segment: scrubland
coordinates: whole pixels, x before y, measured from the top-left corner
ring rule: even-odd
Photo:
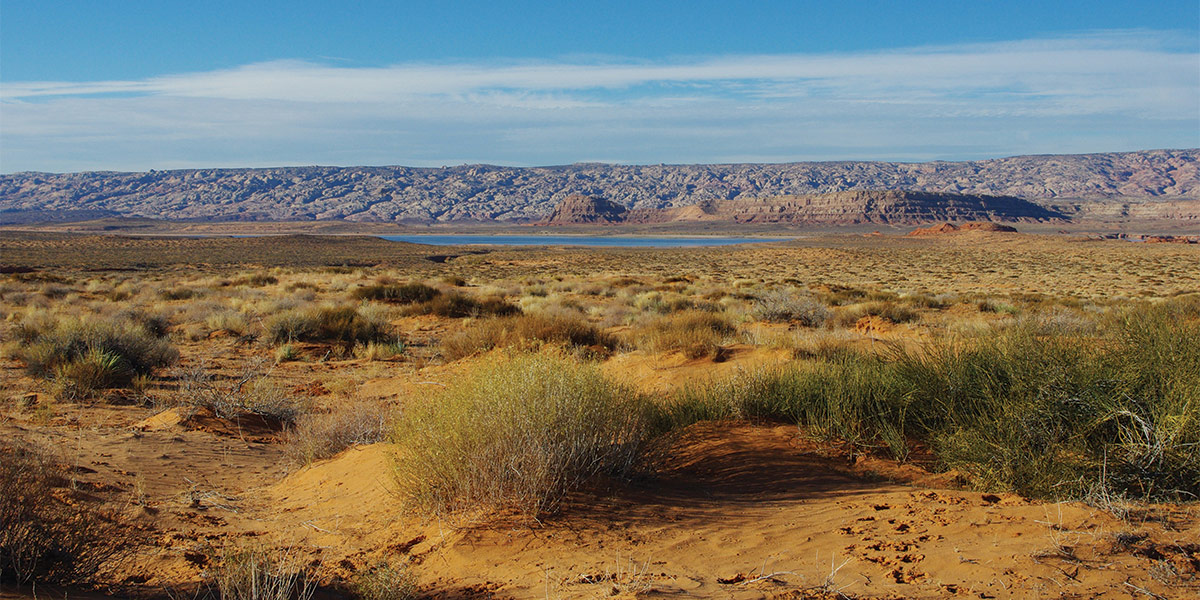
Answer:
[[[0,581],[15,593],[234,598],[584,597],[671,594],[710,597],[1180,597],[1200,591],[1200,254],[1195,247],[970,232],[933,239],[837,236],[739,248],[668,250],[428,248],[356,238],[150,239],[29,235],[0,238],[3,400],[0,417]]]

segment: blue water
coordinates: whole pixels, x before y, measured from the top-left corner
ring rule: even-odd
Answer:
[[[654,237],[537,235],[419,235],[385,235],[380,237],[387,240],[432,245],[479,245],[546,246],[639,247],[696,247],[784,241],[791,238],[710,237]]]

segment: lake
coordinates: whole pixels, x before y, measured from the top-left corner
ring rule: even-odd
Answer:
[[[720,237],[653,237],[631,236],[584,236],[562,235],[450,235],[416,234],[414,235],[388,235],[378,236],[385,240],[434,245],[468,245],[559,246],[624,247],[698,247],[786,241],[792,238]]]

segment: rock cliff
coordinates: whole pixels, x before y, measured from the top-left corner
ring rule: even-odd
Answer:
[[[1192,214],[1200,194],[1199,149],[1080,155],[1027,156],[964,162],[895,163],[889,162],[818,162],[775,164],[678,165],[622,165],[588,164],[526,168],[473,165],[444,168],[377,167],[297,167],[250,169],[196,169],[132,173],[94,172],[62,174],[24,173],[0,175],[0,222],[61,218],[65,215],[106,214],[133,217],[210,220],[289,220],[344,219],[355,221],[542,221],[569,195],[600,197],[630,210],[665,209],[847,191],[893,190],[1018,197],[1044,204],[1054,202],[1081,214],[1105,213],[1114,202],[1132,202],[1142,214],[1157,214],[1162,201],[1183,201],[1185,206],[1165,209],[1171,214]],[[751,205],[740,212],[752,220],[773,218],[766,207]],[[680,218],[707,219],[704,209],[680,210]],[[854,222],[848,214],[836,218]],[[813,205],[808,212],[825,210]]]
[[[1022,199],[1013,197],[887,190],[883,191],[856,191],[750,200],[719,201],[672,209],[642,209],[630,211],[628,222],[651,223],[690,221],[720,221],[742,223],[833,224],[915,224],[937,221],[1050,221],[1064,218],[1062,214]]]
[[[562,200],[543,224],[549,225],[582,224],[602,224],[623,222],[628,211],[622,206],[605,199],[575,194]]]

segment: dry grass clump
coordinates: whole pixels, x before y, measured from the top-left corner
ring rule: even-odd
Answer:
[[[506,316],[518,314],[522,311],[518,306],[514,305],[499,297],[486,297],[478,299],[458,292],[450,292],[436,297],[428,301],[415,304],[408,309],[408,314],[416,315],[423,314],[433,315],[450,318],[457,318],[491,316]]]
[[[986,298],[976,302],[976,307],[981,312],[1015,315],[1019,313],[1020,309],[1015,305],[1005,301],[993,298]]]
[[[379,342],[373,341],[365,343],[359,343],[354,346],[352,351],[355,358],[371,361],[382,361],[389,360],[402,355],[405,351],[405,345],[402,341],[396,340],[387,342]]]
[[[632,304],[635,308],[641,311],[662,314],[667,314],[682,311],[693,308],[694,303],[691,298],[675,292],[668,292],[650,291],[641,293],[633,297]]]
[[[864,338],[852,330],[831,328],[811,329],[791,329],[781,330],[750,326],[745,333],[751,344],[762,347],[787,350],[794,359],[831,359],[845,352],[851,351],[857,342]]]
[[[232,549],[223,553],[218,559],[216,568],[208,573],[208,583],[220,600],[309,600],[317,590],[317,581],[306,569],[301,557],[290,550],[277,550],[256,546]]]
[[[163,300],[171,301],[192,299],[206,295],[209,291],[203,289],[191,287],[172,287],[158,290],[158,296]]]
[[[823,303],[833,306],[841,306],[871,301],[887,301],[897,299],[898,295],[892,292],[879,290],[866,289],[859,287],[834,284],[823,286],[817,290],[817,296]]]
[[[356,597],[362,600],[409,600],[417,597],[418,589],[416,578],[407,564],[382,561],[367,568],[356,572],[350,580],[350,586]]]
[[[385,440],[395,420],[394,412],[380,403],[359,401],[340,406],[331,412],[307,414],[297,419],[295,427],[288,433],[288,454],[301,465],[332,457],[350,447],[377,443]]]
[[[180,387],[179,404],[208,409],[215,415],[225,418],[234,418],[247,413],[265,417],[284,424],[293,423],[305,410],[304,405],[289,395],[277,384],[270,379],[268,373],[261,370],[261,363],[247,365],[236,378],[226,382],[218,381],[201,362],[192,368],[183,370],[179,373]]]
[[[230,285],[234,286],[255,287],[263,287],[269,285],[274,285],[279,282],[278,278],[268,273],[257,273],[240,277],[231,281]]]
[[[251,325],[250,319],[244,313],[233,310],[224,310],[208,315],[205,319],[205,325],[211,332],[222,331],[240,336],[249,332]]]
[[[130,553],[131,541],[126,531],[108,516],[94,511],[83,502],[64,502],[55,491],[67,484],[68,474],[65,468],[54,463],[46,453],[35,447],[7,439],[0,441],[0,584],[58,583],[65,584],[90,582],[105,565],[125,558]]]
[[[752,314],[757,319],[770,322],[787,323],[793,323],[808,327],[819,327],[824,325],[831,314],[824,304],[810,296],[786,290],[772,290],[761,295],[756,299]]]
[[[68,397],[84,397],[104,388],[126,385],[136,376],[150,375],[155,369],[173,364],[180,356],[165,337],[165,327],[154,319],[139,319],[132,314],[103,317],[92,315],[84,317],[50,315],[46,313],[33,313],[20,320],[13,329],[14,335],[20,344],[12,355],[23,362],[31,375],[54,380]]]
[[[1079,310],[1069,308],[1062,306],[1049,306],[1051,307],[1035,312],[1026,313],[1017,318],[1017,322],[1020,326],[1027,327],[1042,335],[1061,335],[1084,336],[1095,335],[1099,329],[1099,324],[1095,315],[1089,315]]]
[[[410,304],[430,301],[441,294],[439,290],[423,283],[413,282],[404,284],[382,283],[360,287],[353,290],[352,295],[355,299],[379,301],[401,304]]]
[[[920,319],[920,312],[912,307],[893,301],[887,301],[876,301],[846,306],[837,312],[836,323],[840,326],[852,326],[864,317],[871,316],[879,317],[894,323],[906,323]]]
[[[614,349],[618,343],[615,339],[577,316],[559,313],[553,314],[534,313],[477,321],[467,328],[442,340],[441,349],[443,356],[449,360],[454,360],[500,347],[513,347],[529,350],[541,344],[563,345],[572,348],[589,348],[596,352],[605,353]]]
[[[475,508],[514,508],[531,517],[554,510],[564,495],[597,475],[622,476],[628,474],[638,461],[648,440],[652,406],[650,401],[633,390],[604,378],[596,368],[555,353],[544,352],[494,356],[480,363],[462,379],[433,398],[409,405],[395,430],[405,457],[397,465],[397,476],[415,506],[433,513]]]
[[[393,341],[390,325],[383,314],[363,307],[347,306],[321,306],[288,310],[270,317],[265,323],[267,339],[273,343],[284,343],[296,341],[339,343],[350,349],[357,343]]]
[[[721,346],[730,335],[734,334],[736,330],[727,317],[718,313],[695,310],[687,310],[660,317],[634,329],[629,336],[637,347],[656,352],[679,350],[690,358],[697,358],[717,355]]]

